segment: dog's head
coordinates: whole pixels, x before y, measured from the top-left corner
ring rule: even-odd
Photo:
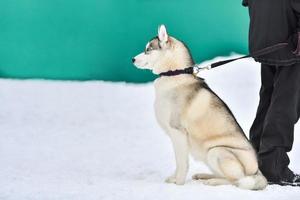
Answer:
[[[180,41],[168,35],[165,25],[161,25],[158,30],[158,35],[147,43],[145,50],[141,53],[133,58],[132,59],[133,64],[137,67],[141,69],[147,69],[152,70],[153,74],[157,74],[171,70],[173,71],[179,69],[183,69],[192,66],[194,63],[190,53],[187,47]]]

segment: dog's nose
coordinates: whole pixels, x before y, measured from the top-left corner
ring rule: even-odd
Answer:
[[[135,62],[135,58],[132,58],[132,62],[134,63]]]

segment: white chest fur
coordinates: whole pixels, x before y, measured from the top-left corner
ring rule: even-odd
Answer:
[[[156,79],[154,84],[155,88],[155,101],[154,106],[155,110],[156,118],[161,127],[166,131],[170,130],[172,128],[178,128],[181,124],[180,114],[182,110],[184,102],[183,100],[186,92],[182,89],[186,84],[190,84],[196,80],[189,75],[179,75],[174,77],[163,77]]]
[[[172,95],[172,89],[160,87],[163,84],[156,83],[155,88],[155,100],[154,104],[155,114],[157,120],[159,124],[164,130],[168,132],[167,130],[170,129],[170,124],[172,109],[172,104],[174,104],[172,100],[171,101]]]

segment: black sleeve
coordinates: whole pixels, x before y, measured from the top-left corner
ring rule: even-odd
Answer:
[[[243,0],[242,5],[244,6],[248,6],[248,0]]]
[[[291,0],[291,5],[294,11],[296,16],[297,16],[298,19],[296,20],[298,20],[297,25],[297,29],[299,33],[300,31],[300,0]]]

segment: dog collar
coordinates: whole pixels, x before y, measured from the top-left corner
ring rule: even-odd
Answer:
[[[194,67],[188,67],[188,68],[177,70],[171,71],[171,70],[166,72],[160,73],[159,76],[174,76],[182,74],[193,74],[194,72]]]

